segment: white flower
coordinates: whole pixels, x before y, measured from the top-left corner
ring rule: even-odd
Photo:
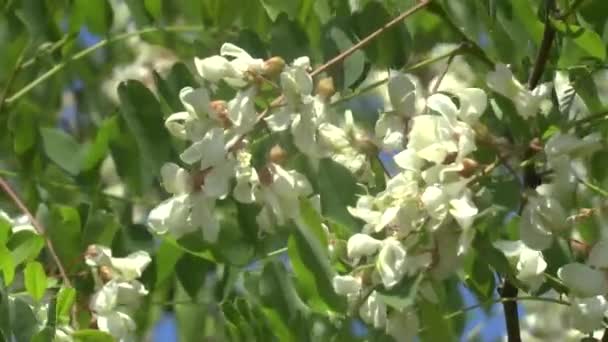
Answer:
[[[192,206],[190,218],[190,224],[201,229],[203,234],[203,239],[211,243],[217,242],[220,228],[219,222],[215,215],[215,199],[207,197],[204,193],[197,193],[192,195],[191,196],[191,204]]]
[[[197,227],[192,226],[188,221],[190,210],[190,200],[189,195],[181,195],[172,197],[162,202],[150,211],[148,215],[147,224],[152,231],[158,234],[164,234],[170,232],[174,237],[178,238],[190,232],[194,231]]]
[[[124,341],[128,340],[132,336],[136,329],[135,323],[131,317],[125,313],[119,311],[115,311],[97,315],[97,326],[100,331],[106,332],[113,336],[116,340],[120,341]]]
[[[375,127],[375,136],[382,141],[383,148],[390,150],[398,150],[402,149],[405,139],[407,120],[421,112],[424,106],[420,104],[419,97],[420,97],[415,80],[409,75],[398,72],[391,72],[388,84],[388,96],[393,109],[382,114],[377,121]]]
[[[201,163],[200,168],[202,170],[218,165],[224,161],[226,152],[225,149],[224,130],[220,128],[213,128],[207,132],[201,140],[195,142],[182,152],[180,157],[185,163],[192,164],[198,161]]]
[[[404,312],[394,311],[389,314],[386,324],[386,333],[391,336],[398,342],[406,342],[415,341],[415,339],[419,329],[419,320],[415,310],[405,310]]]
[[[518,272],[517,278],[530,287],[530,291],[536,291],[542,283],[544,279],[544,272],[547,267],[547,264],[541,252],[529,248],[521,241],[517,241],[499,240],[494,243],[494,246],[499,249],[511,260],[516,264],[516,268]]]
[[[415,151],[411,149],[406,149],[393,156],[395,162],[401,169],[415,172],[419,172],[422,167],[424,163],[424,160],[417,156]]]
[[[251,131],[254,127],[257,120],[257,113],[255,107],[255,98],[257,91],[257,87],[250,87],[245,90],[241,90],[236,94],[235,98],[228,102],[227,117],[230,121],[232,127],[229,128],[230,134],[230,138],[227,144],[231,147],[235,142],[238,139],[243,135]]]
[[[377,240],[366,234],[357,233],[350,237],[347,243],[347,254],[350,259],[358,260],[360,258],[364,256],[369,256],[377,252],[381,245],[383,241]]]
[[[608,281],[603,271],[597,270],[583,264],[577,263],[570,263],[560,268],[557,273],[559,277],[575,296],[583,298],[606,294],[608,290]]]
[[[358,294],[361,289],[361,279],[348,275],[343,276],[337,275],[332,279],[332,284],[335,292],[340,295],[349,295]]]
[[[608,238],[602,238],[593,246],[589,254],[586,264],[593,267],[600,269],[608,269]]]
[[[574,327],[584,333],[591,333],[602,328],[603,326],[603,320],[608,309],[608,304],[604,296],[595,296],[588,298],[581,299],[575,297],[571,299],[571,303],[569,312]]]
[[[537,115],[541,107],[543,101],[550,94],[550,83],[542,84],[531,91],[529,90],[516,79],[508,67],[503,64],[497,64],[494,71],[488,73],[486,81],[489,87],[493,90],[514,102],[516,108],[520,116],[526,119]]]
[[[560,156],[565,155],[573,159],[576,158],[590,155],[602,147],[602,136],[598,133],[591,134],[581,139],[571,134],[564,134],[559,132],[550,137],[545,145],[544,150],[548,159],[554,159]]]
[[[214,56],[202,59],[195,58],[194,62],[199,75],[209,81],[215,83],[223,79],[229,85],[236,88],[241,88],[245,86],[249,83],[249,77],[248,73],[260,74],[263,69],[263,60],[253,58],[244,50],[230,43],[224,43],[220,49],[220,56]],[[233,59],[229,60],[225,57],[230,57]]]
[[[367,323],[371,324],[375,328],[381,328],[385,327],[387,319],[386,304],[378,297],[378,293],[374,290],[368,297],[366,301],[363,303],[359,309],[359,314],[362,320]]]
[[[147,252],[143,251],[138,251],[128,255],[127,257],[121,258],[112,257],[110,260],[110,264],[116,273],[116,278],[126,281],[130,281],[135,279],[141,277],[144,270],[151,262],[151,257]]]
[[[427,187],[421,196],[421,200],[430,217],[439,222],[444,221],[449,213],[456,221],[462,229],[466,230],[471,227],[478,210],[470,198],[471,194],[467,189],[463,189],[464,182],[455,182],[442,185],[434,185]]]
[[[233,191],[233,195],[236,200],[243,203],[252,203],[256,201],[256,193],[260,185],[259,178],[256,170],[251,165],[251,159],[252,157],[250,153],[243,150],[240,150],[237,154],[237,164],[235,176],[236,180],[236,184]]]
[[[193,186],[191,177],[188,171],[184,169],[173,163],[165,163],[161,168],[161,177],[162,183],[166,191],[170,193],[175,195],[179,195],[184,194],[190,192]]]
[[[312,188],[305,176],[294,170],[287,171],[277,164],[270,164],[267,171],[270,175],[271,179],[269,184],[264,184],[260,187],[256,198],[265,205],[267,209],[266,213],[271,213],[277,224],[282,225],[286,223],[288,219],[295,219],[299,217],[300,198],[312,194]]]
[[[390,288],[397,284],[406,273],[406,258],[407,252],[401,243],[397,240],[393,238],[388,238],[382,242],[382,246],[377,259],[376,268],[381,278],[385,288]]]
[[[528,203],[525,205],[520,223],[520,238],[527,246],[535,250],[543,250],[547,248],[552,244],[554,231],[558,233],[568,229],[567,216],[565,211],[558,201],[550,197],[544,196],[536,196],[528,199]]]

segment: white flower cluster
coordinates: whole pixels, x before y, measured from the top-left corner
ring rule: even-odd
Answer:
[[[365,292],[381,284],[385,290],[393,288],[404,278],[413,278],[423,271],[429,271],[432,276],[440,279],[454,272],[460,256],[468,250],[474,235],[472,224],[478,210],[472,200],[472,193],[467,187],[478,164],[469,158],[471,153],[476,150],[473,126],[486,109],[487,99],[484,91],[476,88],[467,88],[456,92],[460,105],[456,105],[449,96],[442,94],[431,95],[426,101],[426,106],[435,113],[414,116],[406,149],[393,158],[402,171],[388,181],[386,189],[374,196],[366,195],[360,197],[355,207],[348,207],[351,214],[365,222],[363,232],[352,236],[347,242],[347,253],[354,266],[365,263],[355,268],[352,274],[336,276],[333,283],[336,292],[347,296],[352,304],[356,303]],[[387,312],[387,306],[377,291],[373,290],[358,309],[362,319],[377,328],[386,328],[387,332],[400,340],[411,340],[417,331],[417,317],[413,310]],[[415,90],[407,76],[393,76],[388,87],[395,89],[395,99],[398,87],[405,84],[410,108],[414,107]],[[402,139],[403,130],[384,134],[384,146],[390,148],[397,147],[391,142]],[[381,120],[392,120],[387,117],[392,114],[385,114]],[[429,298],[435,297],[424,290]],[[408,330],[406,334],[396,331]],[[393,107],[399,103],[395,100]]]
[[[123,258],[113,257],[110,249],[106,247],[97,245],[90,245],[86,253],[85,261],[92,269],[96,285],[96,291],[91,298],[89,306],[94,315],[98,329],[108,333],[120,341],[127,341],[131,339],[136,328],[135,323],[130,315],[137,306],[141,297],[149,294],[142,283],[137,280],[151,261],[149,254],[144,251],[135,252]]]
[[[312,189],[307,179],[295,170],[287,170],[281,165],[286,153],[278,145],[270,152],[267,164],[257,169],[251,165],[252,155],[246,150],[247,140],[243,137],[251,131],[259,120],[255,105],[255,99],[261,82],[268,81],[268,77],[279,76],[284,102],[264,119],[271,132],[280,132],[290,128],[295,146],[316,165],[320,158],[332,158],[363,178],[372,174],[365,154],[353,146],[365,140],[361,132],[355,125],[351,113],[347,111],[343,120],[330,119],[328,100],[334,92],[332,83],[325,79],[318,87],[317,94],[312,96],[313,82],[309,73],[310,65],[308,57],[300,57],[286,68],[282,59],[274,57],[265,61],[254,58],[239,47],[226,43],[221,48],[220,55],[195,60],[196,69],[201,77],[212,84],[222,81],[238,91],[231,101],[211,100],[212,93],[204,86],[197,88],[187,87],[181,90],[179,95],[185,111],[174,113],[167,118],[165,124],[170,133],[180,139],[192,142],[180,156],[183,163],[190,165],[188,169],[173,163],[164,164],[161,172],[164,188],[172,196],[150,211],[147,224],[155,232],[161,234],[168,233],[177,238],[191,232],[201,231],[205,240],[212,243],[218,240],[220,224],[215,214],[216,201],[232,194],[235,200],[244,203],[259,203],[263,207],[257,219],[263,230],[271,231],[274,225],[280,225],[299,216],[299,197],[312,195]],[[231,189],[233,178],[237,184]]]

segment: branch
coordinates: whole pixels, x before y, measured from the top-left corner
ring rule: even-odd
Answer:
[[[46,230],[44,228],[37,220],[27,208],[23,203],[15,192],[4,178],[0,177],[0,186],[3,190],[11,199],[15,205],[19,208],[21,212],[27,216],[32,224],[36,230],[44,239],[46,243],[48,251],[52,258],[58,269],[62,279],[65,285],[69,287],[73,287],[64,267],[59,258],[50,239],[46,234]]]
[[[550,14],[555,8],[555,4],[554,0],[546,0],[545,2],[546,6],[545,21],[543,36],[534,66],[528,82],[528,89],[534,89],[538,84],[544,71],[546,63],[549,58],[550,52],[555,36],[556,31],[550,22]]]
[[[333,58],[313,71],[310,75],[313,77],[344,60],[358,50],[371,42],[387,30],[413,14],[429,5],[432,0],[423,0],[417,4],[385,24],[381,27],[364,38],[343,52]]]
[[[499,290],[502,301],[506,324],[508,341],[511,342],[521,342],[520,330],[518,312],[518,307],[516,299],[517,298],[518,288],[505,278],[503,285]]]
[[[73,62],[83,58],[89,55],[95,51],[112,43],[128,39],[132,37],[154,32],[186,32],[203,30],[203,26],[169,26],[167,27],[157,27],[147,28],[131,32],[121,34],[101,40],[97,43],[75,54],[61,63],[57,64],[8,98],[4,101],[8,104],[11,104],[27,94],[33,89],[64,69],[70,62]]]

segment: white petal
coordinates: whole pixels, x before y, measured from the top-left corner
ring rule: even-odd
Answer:
[[[468,196],[463,196],[457,199],[453,199],[449,201],[451,207],[449,211],[452,216],[457,221],[461,228],[466,229],[470,228],[473,223],[474,219],[478,212],[477,208]]]
[[[348,275],[343,276],[337,275],[333,278],[332,282],[334,290],[337,294],[342,295],[357,294],[361,289],[361,282],[360,278],[356,278],[352,276]]]
[[[395,162],[401,169],[408,170],[419,171],[423,165],[424,161],[416,155],[416,151],[409,149],[405,149],[394,156],[393,158]]]
[[[448,200],[441,188],[436,186],[430,186],[426,188],[421,197],[421,201],[431,217],[438,220],[442,220],[446,217],[448,210]]]
[[[166,191],[173,194],[183,194],[189,192],[192,186],[191,178],[188,172],[184,169],[173,163],[165,163],[161,168],[161,177],[163,185]]]
[[[347,254],[349,258],[354,259],[358,259],[364,256],[368,256],[374,254],[379,249],[382,244],[381,240],[377,240],[366,234],[357,233],[350,237],[347,243]]]
[[[127,256],[123,258],[112,258],[111,263],[112,267],[120,274],[120,278],[127,281],[133,280],[140,277],[145,269],[151,261],[151,257],[147,252],[143,251],[138,251]]]
[[[586,265],[578,263],[570,263],[560,268],[557,273],[559,277],[564,283],[576,296],[585,297],[591,297],[605,294],[608,289],[608,284],[604,272],[593,269]]]
[[[431,109],[439,113],[444,117],[450,122],[452,122],[456,120],[458,116],[458,110],[454,103],[449,97],[441,93],[437,93],[430,96],[427,100],[427,106]]]
[[[225,159],[224,138],[224,134],[222,128],[215,128],[207,132],[203,138],[203,139],[194,143],[185,150],[180,156],[180,157],[185,163],[192,164],[200,160],[201,162],[201,170],[217,165]]]
[[[174,136],[181,139],[187,139],[186,121],[191,120],[191,115],[187,112],[178,112],[170,115],[165,121],[165,126],[170,133]]]
[[[386,310],[386,305],[378,296],[377,292],[374,290],[368,297],[364,303],[359,309],[359,314],[362,320],[367,323],[371,324],[374,328],[383,328],[386,324],[387,315]]]
[[[233,77],[237,74],[233,67],[227,59],[223,57],[217,55],[202,59],[195,58],[194,63],[197,70],[200,76],[213,83],[219,82],[222,78],[231,76]]]
[[[487,107],[487,96],[485,92],[481,89],[477,88],[467,88],[456,92],[460,100],[460,109],[459,116],[461,120],[470,124],[476,122],[482,114],[483,114]]]
[[[186,87],[181,89],[179,95],[181,101],[184,107],[188,112],[197,117],[201,118],[205,118],[209,110],[209,101],[210,103],[209,95],[206,89],[201,87],[196,89],[190,87]]]
[[[407,75],[399,72],[392,73],[387,84],[390,101],[394,111],[402,115],[412,116],[416,111],[415,104],[416,106],[416,85]]]
[[[381,278],[385,288],[391,288],[397,284],[405,274],[406,251],[399,241],[392,238],[390,238],[382,242],[382,247],[378,256],[377,263],[377,270]]]
[[[282,108],[270,115],[264,118],[264,120],[267,124],[270,130],[274,132],[284,131],[290,126],[292,119],[292,112],[286,108]]]
[[[598,268],[602,268],[604,269],[608,268],[608,239],[605,238],[598,241],[592,248],[588,257],[587,261],[587,265]]]
[[[603,320],[608,308],[608,304],[603,296],[596,296],[589,298],[581,299],[575,297],[571,299],[571,304],[569,312],[572,319],[572,323],[574,328],[584,333],[592,333],[595,331],[603,328]]]
[[[117,341],[123,341],[130,337],[134,332],[136,328],[134,321],[126,314],[119,311],[103,314],[97,317],[97,325],[99,330],[106,332],[113,336]]]

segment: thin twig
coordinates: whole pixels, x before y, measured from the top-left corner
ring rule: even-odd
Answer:
[[[429,65],[437,62],[446,58],[451,58],[449,57],[459,55],[467,51],[463,44],[443,54],[429,58],[425,59],[414,64],[403,67],[401,71],[405,72],[409,72]],[[334,106],[340,104],[374,89],[388,82],[390,78],[386,76],[386,78],[379,80],[357,90],[345,96],[344,96],[333,102],[329,105]]]
[[[12,71],[6,82],[5,86],[0,95],[0,113],[1,113],[7,98],[9,92],[17,76],[22,69],[25,53],[29,44],[25,44],[22,48],[17,59],[15,66]]]
[[[454,59],[455,55],[451,55],[448,59],[448,60],[443,71],[438,78],[435,83],[431,92],[431,94],[432,94],[436,93],[439,89],[440,85],[444,78],[447,74],[449,70],[449,68],[451,64]]]
[[[393,19],[352,46],[316,69],[311,73],[311,77],[313,77],[333,66],[339,63],[358,50],[371,42],[387,30],[399,23],[406,18],[429,5],[433,0],[424,0],[409,9]]]
[[[31,223],[39,234],[44,238],[48,249],[51,256],[55,263],[64,282],[67,287],[72,287],[71,282],[64,267],[59,258],[55,250],[52,242],[50,238],[46,235],[46,231],[44,228],[26,207],[19,197],[4,178],[0,177],[0,186],[3,190],[11,199],[15,205],[19,208],[22,213],[28,217]]]
[[[85,49],[84,49],[58,64],[57,64],[8,98],[6,100],[6,104],[11,104],[30,92],[33,89],[64,69],[70,62],[73,62],[83,58],[89,55],[95,51],[112,43],[128,39],[132,37],[155,32],[182,32],[199,31],[204,28],[201,26],[170,26],[166,27],[157,27],[147,28],[131,32],[121,34],[107,38]]]
[[[556,32],[550,21],[550,13],[554,10],[555,6],[554,0],[545,0],[546,8],[545,23],[543,36],[534,66],[528,82],[528,88],[532,90],[537,86],[541,78],[550,55],[550,53]]]

